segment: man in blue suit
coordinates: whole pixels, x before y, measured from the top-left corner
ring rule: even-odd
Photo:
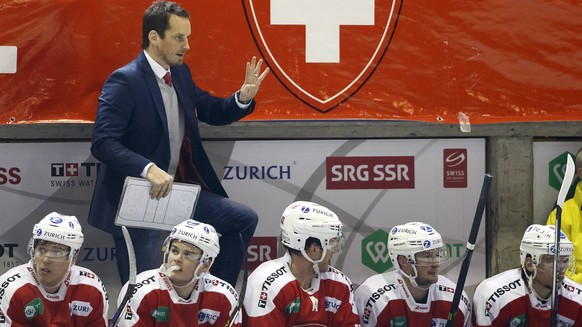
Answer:
[[[220,244],[222,251],[213,266],[212,273],[235,286],[246,249],[241,248],[240,233],[247,247],[253,235],[258,221],[257,214],[250,208],[229,199],[209,161],[201,143],[198,125],[198,120],[213,125],[227,125],[250,114],[255,106],[254,97],[270,69],[260,72],[262,63],[254,58],[247,64],[245,80],[240,90],[227,98],[216,97],[202,90],[194,83],[188,66],[183,62],[186,52],[190,49],[188,41],[191,31],[188,12],[175,3],[167,1],[155,1],[144,13],[142,28],[142,51],[136,59],[111,74],[105,83],[99,101],[92,141],[91,152],[102,163],[98,173],[89,215],[89,224],[113,235],[117,251],[117,264],[122,284],[129,278],[128,255],[120,228],[114,222],[126,176],[140,176],[146,178],[152,183],[150,198],[159,199],[168,196],[174,181],[200,184],[202,189],[195,211],[195,219],[213,225],[221,235]],[[143,229],[129,229],[135,250],[138,272],[159,267],[159,231]]]

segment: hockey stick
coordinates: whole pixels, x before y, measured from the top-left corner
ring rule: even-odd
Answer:
[[[461,298],[466,278],[468,273],[473,251],[475,247],[476,240],[488,195],[493,176],[489,174],[485,174],[483,183],[473,222],[466,248],[465,256],[463,261],[452,302],[446,325],[448,327],[452,327],[458,310],[458,306]]]
[[[115,327],[118,322],[122,312],[124,312],[127,304],[131,298],[136,285],[136,261],[135,254],[132,242],[128,231],[125,226],[121,226],[124,239],[126,243],[128,255],[129,263],[129,277],[128,286],[126,292],[122,301],[116,311],[109,325],[111,327]]]
[[[575,170],[573,160],[570,155],[567,155],[567,160],[566,169],[558,195],[555,207],[556,211],[555,231],[554,252],[552,287],[551,308],[551,315],[550,324],[552,327],[557,326],[558,298],[560,286],[558,285],[559,257],[561,226],[561,222],[562,208],[567,194],[572,182]]]
[[[246,256],[247,250],[242,236],[239,232],[239,236],[241,243],[241,247],[243,250],[243,260],[244,264],[243,271],[243,279],[241,289],[241,294],[239,294],[239,300],[237,306],[233,311],[230,316],[225,326],[226,327],[231,327],[237,315],[239,314],[242,307],[246,291],[248,276],[248,267],[247,254]]]

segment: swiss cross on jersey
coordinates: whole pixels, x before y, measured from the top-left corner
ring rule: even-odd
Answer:
[[[259,301],[258,306],[262,308],[265,308],[266,306],[266,301],[268,297],[267,293],[265,292],[261,292]]]
[[[132,309],[131,311],[131,306],[128,304],[127,303],[124,317],[124,319],[129,320],[131,320],[133,318]]]
[[[267,0],[243,0],[245,14],[257,47],[276,78],[299,100],[319,112],[328,112],[349,99],[366,83],[382,60],[392,40],[402,5],[402,0],[359,0],[325,1]]]

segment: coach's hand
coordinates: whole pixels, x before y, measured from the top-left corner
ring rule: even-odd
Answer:
[[[167,196],[168,196],[172,188],[173,181],[173,177],[158,167],[154,164],[149,167],[146,177],[152,184],[152,188],[150,192],[150,198],[158,200]]]

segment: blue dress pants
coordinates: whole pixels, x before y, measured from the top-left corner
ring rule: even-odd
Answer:
[[[258,214],[249,207],[208,191],[202,190],[195,210],[194,219],[212,225],[220,235],[220,252],[211,269],[212,274],[235,286],[237,281],[242,261],[256,228],[258,221]],[[128,228],[132,241],[136,256],[137,273],[160,267],[162,263],[162,254],[160,246],[160,237],[162,232],[155,230]],[[129,266],[127,250],[121,228],[116,226],[113,235],[116,248],[116,255],[118,270],[122,284],[127,282],[129,278]],[[239,233],[244,241],[244,250],[241,244]]]

